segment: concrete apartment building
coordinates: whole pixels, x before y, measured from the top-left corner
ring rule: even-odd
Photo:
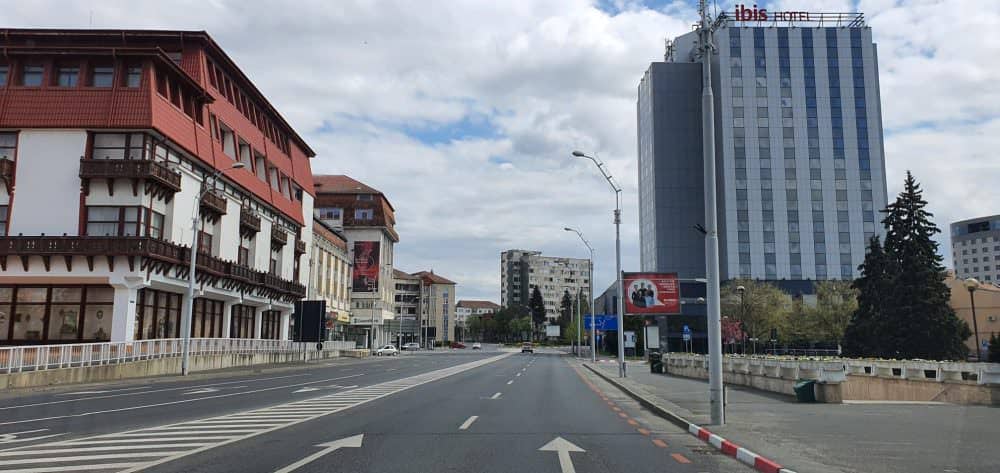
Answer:
[[[197,276],[191,332],[194,337],[286,339],[294,301],[306,296],[308,250],[312,237],[313,190],[309,159],[314,153],[218,44],[203,31],[60,30],[4,29],[0,39],[0,193],[0,345],[146,340],[180,337],[191,247],[197,248]],[[196,205],[202,215],[194,235],[191,226]]]
[[[950,225],[953,257],[953,265],[957,277],[962,279],[972,277],[986,283],[1000,283],[1000,214],[987,217],[983,217],[955,222]]]
[[[883,232],[877,215],[887,201],[877,54],[871,31],[858,14],[827,14],[826,23],[763,23],[725,20],[715,34],[717,50],[712,66],[717,158],[721,277],[770,280],[787,289],[797,287],[811,291],[812,280],[856,278],[870,237]],[[704,237],[691,227],[704,221],[702,132],[701,127],[702,66],[695,54],[697,36],[694,32],[675,38],[664,62],[652,63],[638,86],[638,137],[641,270],[675,272],[682,278],[705,277]]]
[[[360,346],[377,346],[395,340],[395,335],[390,322],[395,318],[394,301],[393,263],[394,245],[400,240],[394,228],[395,223],[394,208],[382,192],[344,175],[315,175],[313,179],[316,192],[316,217],[325,224],[343,233],[346,237],[349,257],[352,262],[351,295],[351,321],[347,331],[348,339],[356,340]]]
[[[351,275],[352,265],[347,249],[347,238],[340,232],[314,218],[312,230],[312,249],[309,255],[309,267],[310,275],[307,296],[307,300],[322,300],[326,302],[327,340],[342,340],[346,338],[346,328],[350,323],[351,287]]]
[[[402,343],[419,342],[424,338],[418,329],[420,327],[421,311],[422,278],[394,268],[393,276],[395,291],[394,298],[395,302],[394,309],[399,326],[399,331],[402,335]]]
[[[501,253],[501,306],[506,307],[527,306],[533,288],[538,287],[544,300],[547,317],[553,320],[558,317],[559,305],[565,291],[574,296],[580,290],[584,298],[590,299],[590,261],[586,259],[542,256],[540,251],[516,250],[508,250]]]
[[[412,273],[412,275],[420,278],[422,285],[420,299],[421,309],[420,324],[425,343],[444,342],[455,341],[456,317],[456,282],[435,274],[432,270]]]

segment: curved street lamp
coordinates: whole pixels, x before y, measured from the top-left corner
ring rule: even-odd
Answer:
[[[621,213],[621,197],[622,189],[607,170],[605,165],[597,158],[586,154],[580,151],[573,151],[572,155],[576,157],[589,159],[596,165],[603,176],[611,186],[616,195],[616,207],[614,213],[614,222],[616,230],[616,273],[617,297],[618,351],[619,377],[626,378],[626,367],[624,355],[624,327],[623,314],[624,308],[621,263],[620,226],[621,221],[620,217]]]
[[[593,282],[594,274],[593,270],[594,250],[580,231],[566,226],[563,230],[575,233],[588,249],[590,253],[589,268],[589,297],[588,306],[592,303],[593,297]],[[592,321],[590,346],[592,354],[592,361],[596,363],[596,329],[595,310],[591,306],[592,317]],[[582,331],[578,318],[578,348],[580,345],[579,337]]]
[[[183,334],[182,359],[182,375],[186,376],[189,372],[189,358],[194,291],[196,280],[196,261],[198,250],[198,224],[200,220],[200,203],[206,193],[214,190],[219,175],[229,170],[245,168],[245,164],[241,162],[235,162],[231,166],[216,170],[209,178],[202,181],[200,190],[195,200],[191,227],[192,235],[188,276],[188,291],[181,322],[181,330]],[[209,180],[213,181],[211,187],[205,185]]]
[[[978,332],[976,312],[974,298],[974,293],[978,288],[980,284],[977,279],[971,277],[964,280],[963,284],[967,289],[969,291],[973,325],[975,344],[976,361],[980,361],[981,357],[981,352],[979,336]]]

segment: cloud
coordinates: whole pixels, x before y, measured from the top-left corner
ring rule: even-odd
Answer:
[[[687,32],[696,19],[692,1],[640,2],[628,0],[464,1],[302,1],[283,3],[256,1],[190,1],[170,2],[100,1],[82,3],[49,1],[15,2],[4,9],[9,27],[89,27],[114,28],[204,29],[210,33],[319,153],[312,163],[316,172],[349,174],[385,192],[395,205],[401,241],[396,252],[398,268],[410,271],[429,269],[459,282],[459,297],[499,299],[499,253],[510,248],[538,249],[552,255],[585,256],[585,247],[562,227],[579,227],[596,247],[596,290],[608,287],[614,275],[613,194],[591,163],[568,155],[573,148],[600,154],[624,188],[623,233],[624,268],[638,268],[638,230],[635,105],[637,84],[650,62],[663,59],[663,40]],[[905,169],[915,170],[940,224],[997,210],[989,195],[1000,175],[990,150],[997,149],[1000,62],[990,60],[1000,53],[1000,14],[973,2],[818,1],[769,2],[771,9],[865,10],[879,47],[890,195],[899,189]],[[727,11],[733,2],[719,2]]]

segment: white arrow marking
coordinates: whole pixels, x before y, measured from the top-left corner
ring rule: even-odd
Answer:
[[[218,392],[219,390],[215,388],[200,388],[202,389],[191,390],[193,391],[184,392],[183,395],[205,394],[208,393]]]
[[[358,448],[362,446],[363,438],[363,434],[352,436],[326,443],[315,445],[324,449],[303,459],[274,472],[276,473],[289,473],[321,457],[341,448]]]
[[[583,449],[571,443],[560,437],[557,437],[540,448],[539,451],[553,451],[557,452],[561,470],[562,473],[576,473],[570,456],[570,452],[586,452]]]
[[[305,387],[298,390],[292,392],[294,393],[299,393],[317,391],[319,390],[319,388],[313,387]]]

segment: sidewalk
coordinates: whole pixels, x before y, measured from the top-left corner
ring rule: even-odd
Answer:
[[[1000,471],[1000,451],[995,447],[1000,435],[1000,409],[981,406],[935,405],[904,405],[887,403],[849,404],[804,404],[795,402],[794,398],[740,387],[728,387],[727,425],[709,426],[708,386],[706,381],[650,373],[647,364],[629,363],[629,372],[624,385],[689,421],[707,428],[716,434],[799,473],[819,472],[842,473],[937,473],[948,471],[971,473]],[[604,363],[590,364],[609,377],[617,378],[617,365]]]

